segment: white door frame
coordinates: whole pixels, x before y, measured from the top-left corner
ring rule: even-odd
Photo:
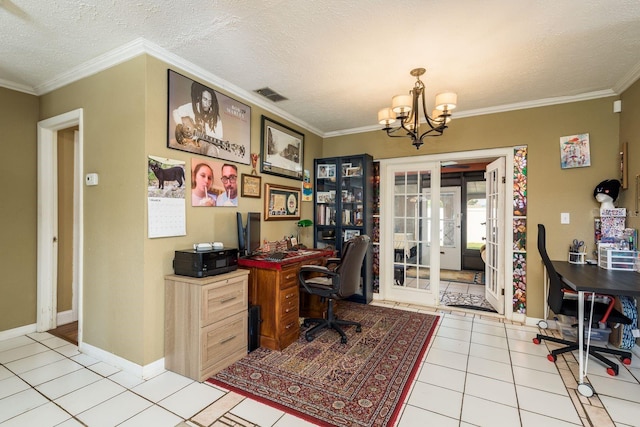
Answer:
[[[37,128],[38,150],[38,188],[37,255],[37,316],[36,331],[43,332],[56,327],[57,323],[57,227],[57,131],[64,129],[79,126],[78,136],[75,140],[75,158],[74,185],[74,241],[77,245],[74,249],[73,274],[77,281],[77,298],[78,328],[78,343],[82,343],[82,301],[83,279],[83,185],[83,109],[78,109],[38,122]]]
[[[512,171],[514,163],[514,147],[505,147],[490,149],[448,153],[409,157],[384,159],[380,160],[381,172],[384,166],[389,165],[423,162],[465,160],[504,157],[506,171]],[[505,310],[504,317],[510,321],[514,316],[513,309],[513,250],[512,233],[504,233],[503,245],[504,243],[504,269],[502,273],[505,279]],[[392,286],[393,280],[393,251],[386,250],[386,245],[382,243],[387,241],[385,235],[394,231],[388,231],[381,227],[380,232],[381,245],[380,250],[380,279],[379,298],[383,300],[387,297],[386,286]],[[504,226],[506,230],[511,230],[513,221],[513,213],[512,204],[507,202],[513,199],[513,185],[505,185]],[[381,197],[385,196],[383,189],[388,185],[393,185],[381,179],[380,186]],[[431,270],[439,270],[439,259],[432,259]],[[385,207],[386,202],[381,199],[381,208]],[[508,182],[513,179],[511,175],[507,174]],[[387,238],[392,242],[392,236]],[[381,211],[382,216],[385,211]]]

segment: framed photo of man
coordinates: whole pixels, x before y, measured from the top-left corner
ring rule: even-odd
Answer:
[[[251,161],[250,149],[251,133],[251,107],[214,90],[207,86],[182,75],[172,70],[168,70],[167,147],[175,149],[248,165]]]

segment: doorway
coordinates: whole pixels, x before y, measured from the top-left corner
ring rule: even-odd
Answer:
[[[67,252],[72,257],[70,273],[74,284],[72,308],[59,317],[61,322],[78,322],[77,340],[79,345],[82,341],[82,328],[83,238],[82,234],[83,212],[82,194],[83,146],[83,110],[79,109],[38,122],[38,242],[37,289],[37,332],[53,330],[58,324],[58,284],[60,242],[59,237],[59,204],[58,149],[59,131],[77,127],[73,143],[73,209],[71,231],[66,233],[66,239],[73,248]],[[68,237],[69,232],[73,237]]]
[[[445,298],[438,297],[442,290],[448,290],[449,260],[441,254],[446,241],[450,241],[450,246],[458,246],[458,252],[462,258],[462,264],[457,270],[468,269],[480,272],[481,282],[485,279],[486,271],[482,256],[482,238],[486,236],[486,221],[480,215],[468,216],[470,207],[479,212],[485,209],[486,195],[479,196],[478,190],[486,188],[484,182],[484,171],[479,171],[469,179],[465,178],[455,184],[451,172],[465,170],[470,164],[483,163],[483,167],[495,159],[502,158],[508,171],[513,167],[514,148],[506,148],[395,159],[380,160],[381,227],[380,244],[380,297],[386,300],[436,306],[446,305]],[[513,282],[508,278],[512,273],[511,262],[513,251],[509,233],[501,233],[497,243],[504,251],[499,254],[498,270],[494,271],[505,291],[499,295],[502,303],[497,306],[509,320],[513,315],[512,298],[513,288],[505,285]],[[403,199],[412,202],[412,190],[421,192],[419,213],[413,213],[410,209],[418,209],[415,205],[403,204],[405,219],[394,214]],[[457,198],[463,206],[460,214],[453,204],[442,200],[451,186],[459,186],[463,193]],[[513,218],[509,203],[502,203],[501,228],[506,231]],[[502,180],[501,195],[503,202],[513,196],[513,189]],[[403,173],[421,177],[413,182],[406,178],[407,185],[396,178]],[[485,286],[481,284],[477,299],[485,300]],[[458,244],[454,243],[456,229],[461,231],[462,239]],[[424,256],[427,251],[436,256]],[[422,291],[417,293],[413,285]],[[445,167],[453,164],[457,165],[450,168]],[[425,230],[431,235],[425,236]]]

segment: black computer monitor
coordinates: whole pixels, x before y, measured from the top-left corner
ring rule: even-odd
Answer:
[[[261,220],[259,212],[251,212],[247,213],[247,222],[245,227],[241,212],[237,212],[237,221],[238,247],[240,256],[249,256],[255,253],[260,246],[260,232]]]

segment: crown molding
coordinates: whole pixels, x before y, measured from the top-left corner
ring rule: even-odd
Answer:
[[[635,67],[630,70],[624,77],[617,82],[613,89],[617,94],[621,94],[640,78],[640,62]]]
[[[506,104],[498,106],[471,110],[456,110],[453,119],[499,113],[525,109],[549,106],[595,99],[618,95],[614,90],[602,90],[571,96],[548,98],[524,102],[520,103]],[[360,133],[381,130],[380,125],[374,125],[363,127],[327,132],[324,134],[323,138],[327,138]]]
[[[139,38],[70,70],[35,88],[35,94],[41,95],[97,73],[127,61],[143,54],[148,54],[172,66],[185,71],[206,83],[228,92],[233,96],[262,108],[267,111],[281,117],[298,126],[322,137],[322,131],[282,110],[263,98],[238,87],[208,71],[190,62],[143,38]]]
[[[143,38],[138,38],[122,46],[97,57],[59,75],[53,79],[35,87],[31,87],[0,79],[0,86],[33,95],[39,96],[127,61],[143,54],[148,54],[172,66],[185,71],[207,83],[224,90],[234,96],[257,106],[323,138],[327,138],[373,131],[381,129],[376,125],[325,132],[279,108],[269,101],[253,93],[240,88],[208,71],[190,62]],[[640,78],[640,62],[617,83],[613,89],[585,93],[572,96],[557,97],[471,110],[457,110],[454,118],[461,118],[482,115],[575,102],[612,96],[620,94]]]
[[[33,88],[29,86],[20,84],[6,80],[2,79],[0,79],[0,87],[2,87],[20,92],[23,92],[32,95],[37,95]]]

